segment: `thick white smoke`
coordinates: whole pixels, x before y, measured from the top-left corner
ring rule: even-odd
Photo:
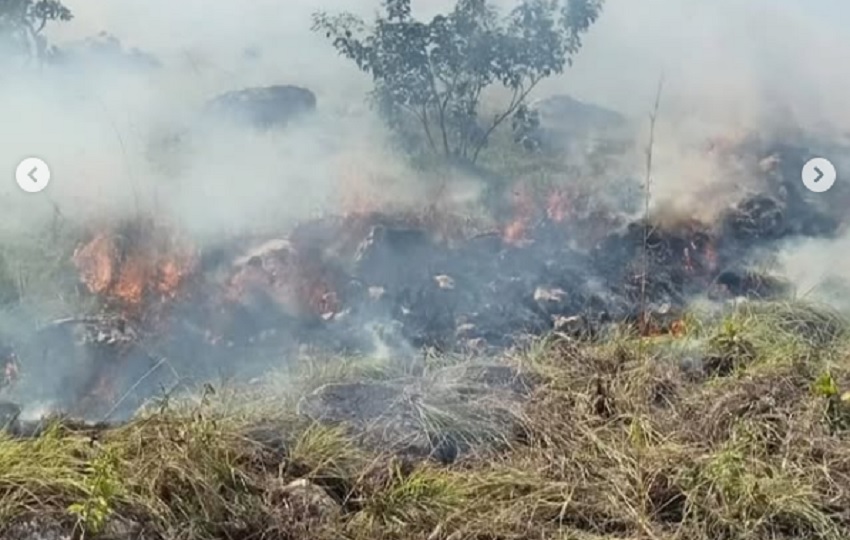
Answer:
[[[101,198],[105,184],[111,199],[149,197],[155,183],[159,198],[177,204],[177,210],[189,216],[199,213],[185,199],[209,197],[201,212],[217,209],[211,221],[232,220],[249,208],[254,215],[308,212],[336,189],[327,155],[346,145],[373,162],[386,160],[394,174],[398,172],[396,161],[384,149],[382,129],[362,109],[370,81],[336,53],[323,37],[310,32],[310,14],[316,10],[348,10],[368,17],[381,6],[374,0],[308,2],[304,0],[261,0],[248,5],[230,0],[172,2],[132,0],[116,3],[99,0],[69,1],[75,21],[51,27],[49,37],[60,45],[107,31],[129,46],[154,54],[165,67],[153,73],[135,74],[91,65],[60,75],[43,72],[34,76],[52,90],[39,95],[32,92],[34,82],[23,76],[4,86],[2,135],[7,171],[22,155],[37,154],[49,159],[55,171],[54,197],[84,197],[89,190]],[[789,122],[810,129],[844,132],[850,118],[843,105],[844,89],[850,87],[850,68],[840,60],[850,54],[850,41],[843,36],[841,21],[850,20],[850,9],[837,0],[818,0],[804,4],[790,0],[749,2],[684,0],[609,0],[601,19],[590,32],[572,70],[543,84],[537,96],[563,92],[622,111],[644,125],[660,76],[665,79],[657,137],[654,200],[702,210],[706,192],[734,198],[747,180],[720,170],[699,145],[708,137],[733,137],[742,132],[778,129]],[[317,93],[324,117],[324,141],[317,131],[260,142],[243,133],[219,134],[200,162],[191,163],[183,178],[156,179],[146,168],[146,146],[153,135],[188,123],[204,100],[227,89],[277,83],[303,84]],[[427,17],[452,5],[451,0],[415,0],[416,12]],[[7,192],[17,200],[22,197],[7,183]],[[504,10],[515,4],[512,0],[499,1]]]
[[[0,239],[23,236],[61,215],[79,221],[128,215],[135,211],[154,210],[181,220],[184,226],[198,234],[216,237],[233,230],[272,229],[338,203],[342,192],[371,189],[370,195],[420,202],[428,191],[410,180],[415,175],[390,148],[391,138],[364,103],[371,82],[310,28],[313,10],[352,11],[367,17],[381,6],[379,0],[182,0],[66,0],[76,19],[47,28],[48,39],[62,47],[104,31],[157,58],[162,68],[146,70],[96,58],[61,67],[3,72],[0,96],[0,165],[7,178],[0,186]],[[653,204],[676,206],[678,211],[707,218],[755,187],[745,170],[721,165],[704,147],[706,139],[732,139],[750,132],[776,133],[792,125],[837,139],[850,131],[850,116],[845,97],[850,86],[850,40],[845,36],[850,8],[843,0],[713,0],[609,0],[601,18],[585,38],[585,45],[566,74],[546,81],[534,97],[563,93],[629,114],[644,135],[660,77],[664,84],[656,141],[652,194]],[[197,114],[206,100],[224,91],[273,84],[291,84],[309,87],[317,95],[319,114],[282,134],[261,135],[240,129],[198,129]],[[794,245],[782,259],[782,269],[805,288],[820,283],[825,266],[839,277],[850,278],[850,266],[836,257],[848,240]],[[35,155],[48,162],[53,172],[50,189],[37,195],[21,193],[12,176],[18,160]],[[452,0],[413,0],[416,12],[428,17],[453,5]],[[169,149],[157,143],[183,135],[182,142]],[[634,176],[642,176],[642,155],[633,162]],[[0,318],[4,327],[23,319],[14,315]],[[505,10],[516,2],[499,0]],[[850,183],[849,170],[840,179]]]

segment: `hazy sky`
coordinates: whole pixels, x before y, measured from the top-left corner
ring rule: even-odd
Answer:
[[[666,72],[671,94],[690,95],[701,101],[719,102],[722,109],[748,108],[751,101],[768,92],[822,115],[840,105],[850,79],[850,38],[845,30],[850,23],[850,1],[832,0],[609,0],[602,18],[589,36],[572,72],[544,86],[547,92],[568,91],[632,111],[643,110],[650,99],[660,72]],[[194,0],[66,0],[78,18],[54,33],[57,37],[82,36],[106,30],[132,44],[159,54],[165,60],[193,71],[195,86],[209,88],[287,80],[312,85],[320,94],[342,90],[348,100],[352,97],[352,86],[338,84],[345,77],[366,87],[353,68],[337,58],[329,45],[309,31],[311,12],[317,9],[337,10],[346,9],[369,15],[380,3],[376,0]],[[451,0],[413,0],[420,13],[431,14],[452,4]],[[263,51],[262,59],[247,63],[241,55],[247,47]],[[740,103],[729,103],[728,95],[739,95]],[[502,5],[511,6],[510,0],[499,0]]]
[[[145,169],[146,144],[154,137],[188,120],[207,98],[223,91],[249,86],[287,83],[307,86],[317,94],[326,129],[312,138],[294,136],[288,142],[256,141],[244,135],[217,142],[219,162],[204,154],[182,178],[165,177],[171,201],[177,197],[173,185],[186,185],[186,208],[221,222],[255,218],[261,207],[271,216],[279,214],[281,201],[306,208],[304,185],[316,189],[317,196],[335,192],[336,166],[348,174],[398,176],[394,157],[381,150],[382,130],[344,113],[363,108],[370,81],[337,54],[325,39],[310,32],[310,15],[315,9],[352,10],[369,16],[381,4],[373,0],[65,0],[77,16],[72,23],[52,27],[51,38],[61,41],[110,32],[126,43],[158,55],[166,69],[148,76],[130,77],[88,72],[75,73],[49,86],[54,94],[43,100],[14,79],[1,88],[0,113],[9,120],[0,126],[0,143],[8,154],[3,165],[11,169],[23,155],[38,151],[69,177],[56,183],[56,192],[64,185],[75,194],[88,190],[94,200],[110,185],[124,196],[135,183],[155,181]],[[681,178],[717,190],[718,177],[707,164],[690,159],[678,145],[717,136],[764,129],[772,123],[791,122],[807,127],[849,130],[850,40],[845,30],[850,22],[850,3],[832,0],[609,0],[603,15],[590,32],[572,70],[543,84],[536,97],[563,92],[643,118],[649,112],[659,77],[665,75],[657,190],[682,186]],[[427,16],[453,5],[452,0],[414,0],[414,7]],[[325,147],[334,146],[357,158],[359,165],[330,163]],[[197,205],[194,199],[198,189],[217,204]],[[232,196],[233,177],[241,181],[242,199]],[[275,186],[279,198],[269,197],[268,186]]]

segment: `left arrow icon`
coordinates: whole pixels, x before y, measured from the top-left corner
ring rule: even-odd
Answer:
[[[16,180],[20,188],[25,191],[31,193],[36,193],[41,191],[47,187],[50,179],[50,170],[47,164],[39,158],[29,157],[20,162],[16,170]]]

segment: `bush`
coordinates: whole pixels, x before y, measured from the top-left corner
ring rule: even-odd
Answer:
[[[452,160],[475,162],[494,130],[510,117],[516,129],[531,119],[525,104],[526,98],[541,80],[564,71],[583,44],[581,38],[600,14],[604,0],[524,0],[503,19],[487,0],[459,0],[452,11],[422,23],[411,16],[411,0],[384,0],[384,11],[371,28],[362,20],[349,13],[330,16],[323,12],[314,14],[314,31],[324,32],[341,55],[355,62],[360,70],[369,74],[374,82],[373,100],[388,123],[409,143],[424,142],[431,150]],[[511,92],[510,102],[491,118],[483,120],[479,114],[483,90],[499,83]]]

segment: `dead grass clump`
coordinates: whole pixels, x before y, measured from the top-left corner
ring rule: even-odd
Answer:
[[[664,357],[668,344],[643,344],[644,357],[636,355],[636,342],[627,340],[572,355],[573,364],[559,372],[562,379],[552,383],[529,404],[529,415],[535,420],[533,438],[547,480],[569,484],[571,498],[564,502],[565,514],[574,517],[567,525],[586,533],[661,538],[675,530],[678,538],[837,538],[848,532],[845,512],[836,510],[836,501],[845,496],[824,468],[828,462],[842,480],[846,457],[838,450],[836,425],[846,409],[840,407],[842,393],[835,379],[828,381],[818,371],[841,362],[843,345],[840,321],[807,306],[798,313],[789,305],[742,308],[682,339],[703,340],[706,349],[720,350],[736,364],[727,372],[694,379],[677,362]],[[832,325],[825,334],[803,320],[825,321]],[[540,363],[550,368],[561,359],[549,358]],[[555,348],[549,350],[558,357],[562,352]]]
[[[161,404],[130,424],[89,436],[53,427],[29,440],[0,439],[0,518],[10,523],[36,515],[55,515],[92,534],[105,531],[116,518],[136,522],[151,538],[388,539],[420,538],[434,540],[547,538],[609,540],[618,539],[708,540],[843,539],[850,535],[850,363],[841,320],[808,307],[796,311],[793,305],[750,305],[702,322],[692,321],[682,335],[646,338],[624,335],[599,343],[580,343],[560,337],[535,341],[501,361],[408,369],[372,362],[309,363],[286,375],[289,385],[215,392],[192,402]],[[421,433],[466,450],[442,462],[426,455],[398,454],[392,441],[366,445],[362,434],[346,426],[310,422],[293,414],[297,400],[326,384],[350,384],[354,377],[365,390],[399,383],[407,412]],[[706,371],[694,378],[680,357],[725,353],[735,365],[725,373]]]

